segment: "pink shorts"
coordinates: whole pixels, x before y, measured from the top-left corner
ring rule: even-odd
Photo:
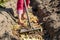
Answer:
[[[17,10],[24,10],[25,6],[24,5],[24,0],[18,0],[17,3]],[[27,7],[30,3],[30,0],[26,0]]]

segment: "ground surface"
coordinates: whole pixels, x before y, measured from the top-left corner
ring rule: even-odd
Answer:
[[[17,16],[17,12],[16,12],[16,2],[18,2],[16,0],[13,1],[13,0],[6,2],[3,6],[7,8],[4,9],[4,8],[0,8],[0,17],[2,17],[2,18],[0,18],[0,35],[1,35],[1,37],[5,36],[3,34],[5,34],[7,31],[9,35],[11,35],[12,37],[15,37],[16,36],[16,38],[19,37],[20,40],[42,40],[42,36],[41,36],[41,33],[38,34],[38,32],[35,32],[35,33],[34,32],[31,34],[30,33],[27,33],[27,34],[20,34],[16,30],[18,30],[20,28],[19,25],[16,22],[17,19],[13,18]],[[41,31],[42,31],[42,28],[41,25],[38,25],[37,21],[38,21],[37,17],[32,14],[32,13],[29,13],[30,21],[32,23],[32,25],[34,28],[41,27]],[[27,23],[27,19],[24,19],[23,21],[25,26],[25,27],[29,27],[27,26],[28,23]],[[8,40],[8,36],[7,39],[5,39],[5,40]],[[4,40],[2,37],[1,40]],[[20,35],[20,36],[17,36],[17,35]],[[13,13],[14,15],[12,15]],[[11,9],[11,8],[13,8]],[[12,11],[11,11],[12,10]],[[14,21],[15,20],[15,21]],[[10,39],[9,40],[10,40]]]
[[[17,24],[17,20],[16,17],[17,17],[16,4],[17,3],[17,0],[12,0],[5,3],[4,4],[3,6],[7,7],[5,9],[4,8],[0,8],[0,35],[1,35],[1,37],[3,37],[2,40],[5,40],[3,39],[4,38],[3,36],[4,36],[3,34],[5,33],[8,32],[8,34],[14,36],[16,39],[18,36],[20,40],[44,40],[42,39],[42,35],[43,33],[41,33],[43,30],[42,30],[42,27],[43,27],[43,29],[48,31],[48,34],[47,35],[50,34],[50,37],[51,37],[50,39],[53,37],[54,39],[53,40],[56,40],[55,38],[57,38],[58,40],[60,40],[60,39],[58,39],[58,38],[60,38],[58,35],[60,35],[60,31],[59,30],[60,30],[60,0],[46,0],[45,2],[44,0],[31,0],[31,5],[33,10],[33,13],[32,12],[29,12],[30,22],[32,23],[32,25],[34,28],[37,26],[37,27],[40,27],[41,28],[41,32],[35,32],[35,33],[30,34],[28,33],[28,34],[20,34],[16,30],[22,27],[21,26],[19,27],[19,25]],[[24,23],[26,28],[27,28],[27,24],[28,24],[26,19],[23,20]],[[38,23],[42,23],[43,25],[42,26],[40,24],[38,25]],[[46,37],[46,34],[45,37],[48,39],[48,36]],[[38,20],[40,21],[37,23]],[[16,35],[17,37],[15,37]],[[9,38],[7,37],[7,38]],[[6,36],[6,35],[5,35]],[[57,38],[58,37],[58,38]]]

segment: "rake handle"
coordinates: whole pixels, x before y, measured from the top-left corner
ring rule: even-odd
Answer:
[[[26,4],[26,0],[24,0],[25,7],[27,18],[29,24],[28,24],[31,29],[32,27],[30,21],[30,17],[28,15],[29,12],[27,7]]]

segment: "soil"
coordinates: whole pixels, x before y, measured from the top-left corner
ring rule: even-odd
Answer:
[[[20,40],[43,40],[43,39],[47,39],[48,40],[49,37],[49,40],[55,40],[55,39],[60,39],[60,37],[59,36],[60,36],[60,0],[45,0],[45,1],[44,0],[31,0],[31,3],[30,5],[32,8],[29,9],[30,22],[32,23],[32,26],[36,27],[35,26],[37,26],[41,28],[41,32],[35,32],[35,33],[30,34],[28,33],[28,34],[20,34],[16,30],[18,30],[19,28],[18,24],[17,24],[17,20],[19,19],[17,18],[18,15],[17,15],[16,4],[17,4],[17,0],[11,0],[5,3],[4,3],[4,6],[2,7],[0,6],[0,38],[1,40],[4,40],[5,37],[4,36],[6,36],[6,38],[8,38],[8,36],[9,36],[10,39],[5,39],[5,40],[10,40],[11,38],[14,38],[12,40],[14,39],[15,40],[16,39],[16,40],[19,40],[20,39]],[[27,27],[27,24],[29,24],[26,22],[27,20],[26,19],[22,21],[24,21],[25,27]],[[6,36],[6,33],[8,34],[8,36]],[[43,35],[44,37],[41,36]],[[43,34],[45,34],[45,36]],[[18,35],[17,37],[16,35]],[[59,37],[59,38],[57,38],[57,37]],[[14,32],[14,35],[13,32]],[[59,35],[59,36],[56,36]],[[13,28],[13,27],[15,27]],[[11,36],[13,36],[11,37]],[[45,38],[45,37],[47,37]],[[20,38],[18,39],[18,38]],[[48,35],[48,36],[47,36]],[[55,38],[56,37],[56,38]]]

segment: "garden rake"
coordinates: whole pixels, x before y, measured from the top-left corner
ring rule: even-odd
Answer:
[[[33,31],[33,32],[39,30],[41,30],[41,28],[33,28],[31,22],[30,23],[30,18],[28,14],[29,13],[28,9],[26,5],[26,0],[24,0],[25,9],[26,11],[27,18],[28,22],[27,20],[28,24],[28,29],[22,29],[21,28],[20,33],[27,33]]]

